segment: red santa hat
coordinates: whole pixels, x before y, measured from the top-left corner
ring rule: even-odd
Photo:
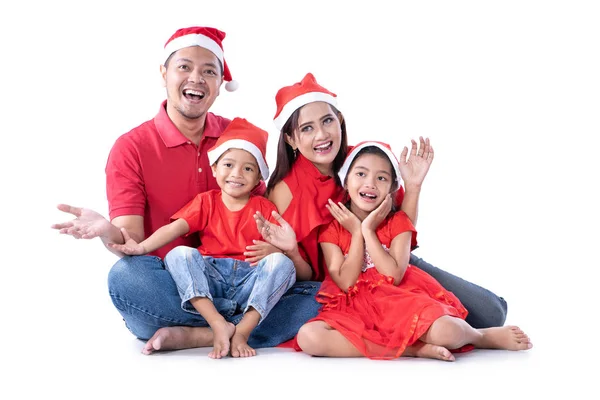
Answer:
[[[224,79],[226,82],[225,89],[231,92],[236,90],[239,86],[238,82],[233,80],[229,69],[224,57],[222,42],[226,35],[226,33],[215,28],[207,27],[190,27],[177,30],[169,39],[165,44],[163,58],[165,61],[176,51],[186,47],[197,46],[204,48],[212,52],[220,61],[223,68],[223,73]]]
[[[396,180],[399,189],[402,183],[399,167],[399,162],[392,150],[389,144],[377,141],[364,141],[359,143],[350,150],[338,174],[340,181],[344,184],[350,166],[360,151],[367,147],[376,147],[383,151],[386,154],[392,165],[396,174]]]
[[[276,95],[276,100],[277,110],[274,118],[274,122],[278,130],[281,130],[287,121],[294,112],[301,107],[309,103],[319,101],[328,103],[337,107],[337,95],[329,91],[318,84],[312,73],[308,73],[301,81],[290,86],[284,87],[279,90]]]
[[[246,150],[254,156],[258,164],[263,180],[267,180],[269,176],[269,169],[266,160],[266,152],[268,137],[268,133],[242,118],[234,118],[223,132],[215,144],[207,153],[210,165],[212,165],[227,151],[231,149],[239,149]]]

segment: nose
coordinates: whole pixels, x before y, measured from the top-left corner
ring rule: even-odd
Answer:
[[[191,83],[205,83],[201,70],[198,68],[194,68],[188,77],[188,81]]]
[[[242,167],[237,166],[233,168],[232,167],[231,174],[234,177],[242,177]]]
[[[321,125],[319,125],[316,129],[315,135],[315,139],[317,140],[321,140],[325,139],[329,137],[329,133],[327,132],[325,127]]]

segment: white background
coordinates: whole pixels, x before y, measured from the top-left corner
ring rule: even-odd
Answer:
[[[594,1],[488,1],[347,2],[303,0],[296,2],[228,1],[63,2],[21,1],[0,6],[2,103],[1,148],[3,271],[0,287],[4,375],[0,387],[13,398],[39,396],[137,398],[223,395],[257,398],[334,395],[344,397],[370,395],[476,398],[550,394],[593,397],[592,367],[583,368],[583,360],[595,365],[598,336],[597,276],[598,262],[598,136],[600,132],[600,9]],[[435,265],[502,295],[510,303],[507,323],[520,325],[532,338],[535,348],[528,353],[480,352],[451,364],[410,360],[383,362],[314,359],[264,350],[256,360],[206,361],[204,350],[145,357],[138,353],[142,345],[127,332],[106,291],[106,276],[115,259],[96,241],[79,241],[58,235],[49,225],[69,219],[54,208],[62,202],[107,212],[104,171],[107,154],[117,137],[154,116],[165,95],[159,73],[163,44],[177,28],[194,25],[214,26],[226,32],[225,57],[241,89],[231,94],[223,90],[212,111],[227,117],[242,116],[272,133],[267,158],[273,168],[277,136],[272,122],[275,92],[312,72],[320,83],[339,95],[339,105],[348,123],[350,144],[368,138],[390,141],[397,151],[420,135],[430,137],[437,154],[422,194],[418,227],[420,248],[415,252]]]

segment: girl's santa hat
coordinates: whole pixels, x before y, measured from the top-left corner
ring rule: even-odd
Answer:
[[[326,102],[337,108],[337,95],[329,91],[318,84],[314,76],[309,72],[301,81],[290,86],[284,87],[279,90],[276,95],[276,100],[277,110],[273,120],[279,132],[293,113],[298,109],[306,104],[318,101]]]
[[[227,151],[231,149],[240,149],[245,150],[252,154],[256,160],[260,170],[263,180],[267,180],[269,176],[269,169],[266,160],[266,152],[268,137],[268,133],[242,118],[234,118],[223,132],[215,144],[207,153],[210,165],[212,165]]]
[[[222,42],[226,35],[226,33],[215,28],[207,27],[190,27],[180,29],[175,32],[165,44],[163,59],[165,61],[176,51],[186,47],[197,46],[207,49],[217,56],[223,67],[223,73],[224,79],[226,82],[225,89],[231,92],[236,90],[239,86],[238,82],[233,80],[229,69],[224,57]]]
[[[338,174],[341,183],[344,184],[350,166],[360,151],[367,147],[377,147],[385,153],[393,167],[396,175],[396,180],[399,189],[402,183],[399,167],[399,162],[392,150],[390,145],[386,143],[377,141],[364,141],[359,143],[350,150]]]

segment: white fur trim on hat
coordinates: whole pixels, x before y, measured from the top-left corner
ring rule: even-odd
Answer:
[[[401,177],[397,158],[395,156],[390,149],[376,142],[366,142],[362,144],[353,148],[349,155],[346,158],[343,165],[338,173],[342,185],[344,185],[345,181],[349,168],[356,156],[362,149],[366,147],[370,147],[374,146],[380,149],[386,154],[390,161],[395,171],[397,177],[396,181],[398,184],[398,188],[402,185],[402,181]]]
[[[249,141],[241,139],[232,139],[223,143],[219,146],[207,152],[209,160],[209,165],[213,165],[219,158],[222,154],[231,149],[239,149],[246,150],[254,156],[259,166],[263,180],[267,180],[269,176],[269,169],[265,160],[259,148]]]
[[[307,104],[318,101],[325,102],[337,107],[337,102],[336,97],[326,93],[320,92],[309,92],[296,97],[291,100],[287,103],[274,121],[276,127],[280,131],[293,113],[299,108]]]
[[[172,39],[164,48],[163,63],[169,58],[171,54],[180,49],[193,46],[198,46],[206,49],[215,54],[222,64],[224,63],[224,56],[222,48],[212,39],[202,34],[189,34]]]

